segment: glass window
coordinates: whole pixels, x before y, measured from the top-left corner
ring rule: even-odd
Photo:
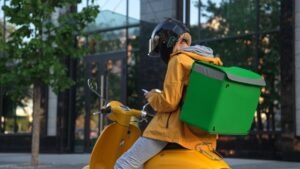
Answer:
[[[129,0],[129,10],[128,8],[129,12],[129,17],[139,20],[140,20],[140,0]]]
[[[92,34],[89,36],[88,37],[88,44],[90,51],[91,54],[97,53],[106,52],[118,51],[124,49],[125,51],[126,37],[126,30],[124,29],[120,29],[122,30],[117,30],[99,33],[97,34]]]
[[[94,4],[96,4],[100,6],[100,12],[96,18],[94,23],[90,24],[86,29],[86,31],[90,33],[98,31],[106,31],[110,29],[114,29],[124,27],[127,25],[126,8],[126,1],[110,1],[106,0],[108,1],[95,1]],[[128,26],[131,26],[139,24],[140,13],[140,9],[139,4],[140,4],[140,0],[128,0]]]
[[[280,0],[262,0],[258,1],[260,2],[259,6],[260,6],[259,14],[260,18],[260,22],[259,26],[262,31],[266,31],[270,30],[279,29],[280,21]]]
[[[126,0],[113,1],[109,0],[81,0],[81,2],[78,6],[78,10],[82,9],[83,7],[88,5],[90,4],[99,5],[100,9],[100,11],[105,11],[107,10],[112,11],[119,14],[126,15]],[[128,0],[129,2],[129,6],[131,6],[134,8],[129,8],[129,15],[130,17],[139,18],[139,11],[138,11],[140,7],[140,0]]]
[[[104,52],[108,52],[124,50],[126,49],[126,29],[119,29],[117,30],[116,30],[104,32],[92,34],[88,36],[88,44],[90,51],[91,54]],[[140,31],[139,27],[128,28],[128,37],[130,41],[137,41],[138,36]]]
[[[95,0],[94,3],[94,4],[98,4],[100,7],[100,11],[105,11],[107,10],[112,11],[119,14],[127,16],[126,15],[126,0],[120,0],[116,1],[108,0]]]
[[[261,114],[262,124],[262,129],[266,131],[272,131],[281,129],[280,102],[280,65],[279,36],[277,32],[272,34],[265,34],[260,37],[259,60],[258,66],[258,70],[264,77],[266,81],[266,86],[267,87],[263,88],[260,101],[259,112]]]
[[[83,59],[80,59],[77,65],[77,73],[78,75],[76,81],[76,111],[75,132],[75,142],[74,151],[77,152],[83,152],[84,150],[84,135],[85,115],[85,89],[84,89],[86,82],[86,80],[84,76],[86,67]]]
[[[262,92],[255,118],[254,130],[265,131],[270,131],[281,130],[280,124],[281,120],[280,109],[280,61],[279,42],[280,0],[251,0],[247,1],[235,0],[191,0],[191,33],[195,42],[200,42],[210,47],[214,50],[215,55],[220,56],[226,66],[237,66],[252,70],[264,76],[267,84],[262,90]],[[270,31],[274,33],[265,33]],[[257,16],[259,20],[257,21]]]
[[[256,12],[255,0],[244,1],[238,0],[191,0],[191,14],[190,12],[191,20],[191,29],[193,37],[199,39],[207,39],[223,37],[239,35],[247,34],[255,32],[256,18],[255,10]]]
[[[93,3],[100,6],[100,12],[96,18],[94,23],[91,24],[86,28],[87,36],[78,38],[79,42],[79,46],[88,46],[90,57],[96,56],[100,58],[99,60],[95,61],[92,71],[93,78],[98,80],[101,79],[99,72],[105,72],[104,83],[105,96],[110,100],[122,100],[124,89],[122,86],[125,75],[123,71],[125,65],[123,57],[127,54],[124,52],[128,49],[127,53],[128,83],[129,88],[128,97],[135,97],[136,93],[129,91],[132,89],[136,90],[134,78],[135,70],[135,66],[139,45],[139,38],[140,30],[139,26],[140,22],[139,20],[140,16],[140,0],[128,0],[128,25],[127,24],[126,9],[127,5],[127,1],[95,0]],[[78,113],[77,111],[75,138],[76,142],[75,147],[76,151],[83,151],[83,146],[84,136],[85,111],[84,104],[79,103],[77,106]],[[103,120],[99,120],[99,116],[89,116],[90,128],[90,139],[94,142],[98,133],[101,128],[100,124]],[[84,77],[84,72],[87,68],[83,68],[84,61],[80,61],[78,66],[81,67],[77,70],[81,75],[77,79],[81,79],[77,87],[77,99],[79,102],[84,95]],[[99,107],[99,99],[91,95],[86,97],[85,99],[89,99],[90,109],[91,112],[96,112]],[[128,39],[127,38],[126,26],[128,26]]]
[[[236,39],[217,40],[215,41],[209,42],[205,42],[204,45],[205,45],[212,48],[214,52],[214,55],[220,57],[226,66],[239,66],[247,69],[256,70],[255,43],[254,39],[250,36],[245,36],[247,37]]]
[[[200,21],[201,17],[200,16],[202,7],[201,4],[201,0],[191,0],[190,9],[190,25],[193,26],[199,26],[201,22],[201,19]]]
[[[96,18],[94,23],[89,24],[86,29],[87,32],[91,33],[103,31],[106,31],[110,29],[121,29],[127,25],[127,21],[126,14],[125,15],[117,13],[113,11],[107,10],[102,10],[104,11],[100,11],[100,12]],[[139,24],[139,20],[131,17],[129,17],[128,20],[128,26],[136,26]]]
[[[123,63],[122,59],[108,59],[106,63],[107,77],[106,82],[107,84],[106,89],[108,93],[107,92],[108,97],[107,95],[108,100],[121,100],[121,81],[122,79],[121,75],[123,67]]]
[[[3,104],[2,110],[1,121],[1,133],[4,134],[14,134],[31,133],[32,129],[32,120],[33,106],[32,95],[27,96],[29,97],[25,97],[18,103],[17,103],[9,98],[10,97],[4,97],[3,100],[2,104]]]
[[[28,95],[17,102],[10,99],[10,95],[5,92],[5,88],[0,87],[0,124],[0,134],[14,134],[31,133],[32,127],[31,128],[32,122],[33,102],[32,99],[32,88],[28,89]],[[3,5],[9,6],[11,1],[9,0],[5,0],[0,2],[0,40],[4,42],[7,37],[15,30],[15,25],[10,24],[5,17],[4,12],[2,9]],[[0,57],[2,57],[4,53],[0,53]],[[41,120],[44,121],[44,118]]]

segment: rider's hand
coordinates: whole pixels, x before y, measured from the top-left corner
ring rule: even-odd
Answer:
[[[144,94],[145,98],[148,100],[151,96],[153,94],[152,90]]]
[[[162,92],[158,89],[152,89],[152,90],[146,93],[145,94],[145,98],[147,99],[148,103],[151,98],[153,96],[157,94],[160,94]]]

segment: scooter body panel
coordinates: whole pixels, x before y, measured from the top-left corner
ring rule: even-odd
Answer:
[[[130,147],[132,146],[132,145],[141,134],[140,130],[135,126],[133,125],[129,125],[129,127],[124,126],[114,123],[112,124],[111,124],[105,128],[95,144],[95,145],[91,154],[89,166],[90,169],[112,169],[114,166],[116,159]],[[126,134],[121,134],[124,133]]]
[[[115,163],[117,159],[122,154],[129,149],[136,140],[140,137],[141,133],[140,129],[136,125],[130,124],[131,120],[130,117],[140,117],[143,111],[134,110],[122,105],[118,102],[110,102],[106,108],[106,112],[110,111],[112,114],[108,118],[114,122],[106,127],[98,139],[94,146],[93,150],[91,154],[90,161],[89,165],[84,167],[84,169],[110,169],[114,168]],[[173,169],[177,168],[192,169],[231,169],[222,158],[218,154],[213,151],[207,150],[202,149],[198,151],[194,150],[180,149],[176,149],[172,150],[164,150],[159,153],[145,163],[144,169]]]
[[[181,149],[179,150],[165,150],[161,152],[148,161],[144,166],[144,169],[172,169],[176,168],[193,169],[231,169],[223,159],[213,152],[200,152],[193,150],[187,150]]]

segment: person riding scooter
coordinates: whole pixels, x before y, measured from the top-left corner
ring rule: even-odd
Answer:
[[[184,24],[177,20],[168,18],[156,26],[149,41],[149,51],[148,55],[152,57],[159,56],[167,65],[167,70],[162,91],[152,90],[145,94],[146,99],[151,106],[157,113],[148,125],[143,134],[132,146],[129,150],[122,155],[117,161],[115,165],[115,169],[129,169],[142,168],[144,163],[158,153],[169,143],[175,143],[187,149],[195,150],[216,148],[216,135],[205,132],[200,129],[196,129],[181,121],[179,117],[181,105],[183,101],[185,90],[188,84],[190,72],[193,64],[195,60],[199,60],[222,66],[222,62],[219,58],[214,57],[212,49],[204,46],[190,46],[192,39],[188,29]]]

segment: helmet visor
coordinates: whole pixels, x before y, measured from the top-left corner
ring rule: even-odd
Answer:
[[[150,38],[148,44],[149,42],[148,46],[149,44],[148,49],[148,56],[153,57],[159,57],[159,52],[158,48],[159,40],[159,36],[156,35],[156,36]]]

